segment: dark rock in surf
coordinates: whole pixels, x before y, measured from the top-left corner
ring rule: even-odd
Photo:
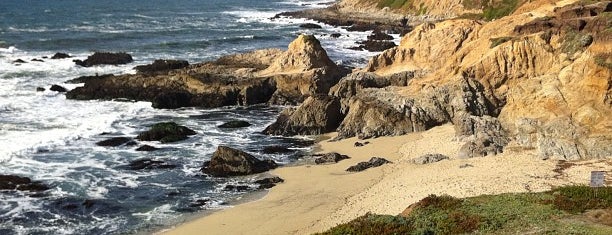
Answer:
[[[14,64],[18,64],[27,63],[27,62],[21,59],[18,59],[13,61]]]
[[[153,151],[158,150],[160,149],[149,145],[143,145],[136,149],[136,151]]]
[[[36,90],[38,92],[44,92],[46,89],[42,87],[37,87]]]
[[[33,181],[27,177],[23,177],[12,175],[0,175],[0,190],[9,190],[26,191],[37,192],[44,191],[49,189],[49,187],[39,182]]]
[[[51,58],[52,59],[60,59],[71,58],[71,56],[69,54],[65,53],[58,52],[54,54]]]
[[[133,62],[132,56],[126,53],[122,52],[117,53],[105,52],[96,52],[92,55],[88,56],[88,57],[85,61],[78,60],[74,60],[75,64],[85,67],[89,67],[99,65],[116,65],[125,64]]]
[[[217,150],[213,154],[211,161],[205,162],[203,167],[201,169],[202,172],[212,176],[223,177],[254,174],[264,172],[277,167],[278,166],[273,160],[260,160],[245,152],[225,146],[219,146]]]
[[[50,89],[51,91],[62,92],[66,92],[69,91],[65,88],[61,86],[57,85],[52,85]]]
[[[79,77],[66,81],[65,82],[65,83],[72,84],[84,83],[95,79],[102,79],[109,78],[115,76],[112,74],[107,74],[99,75],[97,74],[93,76],[83,76]]]
[[[379,30],[375,30],[371,35],[367,36],[367,39],[370,40],[392,40],[394,39],[393,36],[387,34],[382,32]]]
[[[44,60],[35,58],[30,61],[37,62],[44,62]]]
[[[282,178],[278,177],[268,177],[270,178],[266,178],[259,180],[258,180],[253,183],[260,184],[259,189],[268,189],[273,187],[277,185],[276,184],[284,182],[284,181]]]
[[[163,161],[150,159],[148,158],[143,158],[145,159],[141,159],[135,160],[129,163],[128,168],[131,170],[142,170],[161,169],[170,169],[175,168],[178,166]]]
[[[318,29],[323,28],[320,25],[312,23],[304,23],[306,24],[302,24],[298,27],[302,28],[311,29]]]
[[[101,141],[96,143],[96,145],[101,146],[105,146],[114,147],[122,145],[129,143],[133,139],[126,137],[115,137],[105,140]]]
[[[166,122],[162,123],[158,123],[152,126],[150,130],[140,133],[136,138],[143,141],[159,141],[163,143],[175,142],[187,139],[191,135],[195,135],[196,132],[184,126],[181,126],[173,122]]]
[[[218,126],[220,128],[239,128],[248,127],[252,125],[249,122],[240,120],[232,120],[234,121],[229,121],[223,124]]]
[[[294,150],[292,150],[286,147],[282,146],[267,146],[261,151],[265,154],[270,154],[287,153],[294,152]]]

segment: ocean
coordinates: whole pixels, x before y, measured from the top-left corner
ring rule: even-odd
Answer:
[[[285,48],[298,34],[307,33],[317,36],[332,59],[338,63],[350,66],[362,66],[373,53],[348,50],[356,41],[365,39],[367,32],[352,32],[326,25],[321,29],[301,29],[298,25],[311,21],[303,19],[270,19],[279,12],[328,6],[329,0],[202,0],[148,1],[126,0],[59,0],[51,1],[21,0],[1,0],[0,5],[0,174],[25,176],[52,187],[42,195],[0,190],[0,234],[130,234],[154,231],[183,222],[195,213],[228,207],[256,189],[255,185],[245,192],[225,191],[225,185],[249,184],[253,176],[225,179],[208,177],[200,172],[200,168],[220,144],[247,151],[261,158],[270,158],[282,164],[290,164],[299,153],[310,150],[299,143],[307,137],[286,138],[262,135],[261,131],[275,120],[282,107],[254,106],[211,109],[185,108],[174,110],[153,109],[149,102],[103,101],[83,101],[67,100],[64,94],[48,90],[54,83],[70,89],[83,84],[65,84],[67,80],[86,75],[135,73],[133,66],[151,63],[154,59],[182,59],[194,63],[211,60],[224,55],[264,48]],[[162,149],[154,152],[136,152],[134,147],[100,147],[94,143],[115,136],[135,136],[156,122],[172,121],[195,130],[198,134],[184,141],[170,144],[142,142]],[[95,51],[128,52],[136,60],[132,64],[116,66],[78,67],[72,59],[84,59]],[[131,161],[144,158],[161,160],[177,165],[175,169],[130,170],[125,167]],[[236,119],[249,121],[253,125],[247,128],[226,130],[216,127],[226,121]],[[297,150],[288,154],[262,154],[262,147],[280,145]],[[75,57],[66,59],[48,59],[57,52],[67,53]],[[342,38],[331,38],[330,33],[342,33]],[[37,87],[47,88],[44,92],[36,92]],[[13,63],[20,58],[27,63]]]

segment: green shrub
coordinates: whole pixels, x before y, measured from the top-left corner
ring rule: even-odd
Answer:
[[[581,213],[587,210],[594,209],[600,209],[612,207],[612,187],[593,188],[585,186],[568,186],[555,189],[553,194],[555,197],[552,202],[555,208],[573,213]]]
[[[492,48],[497,47],[497,46],[513,39],[515,38],[511,37],[501,37],[499,38],[492,38],[490,39],[491,43],[490,48]]]
[[[612,53],[602,53],[594,56],[595,63],[599,66],[612,70]]]

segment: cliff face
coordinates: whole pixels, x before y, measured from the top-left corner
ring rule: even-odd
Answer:
[[[612,156],[612,105],[610,97],[612,84],[610,61],[612,48],[611,33],[611,3],[607,1],[591,4],[583,4],[576,1],[561,1],[551,5],[548,1],[537,1],[512,15],[489,23],[484,23],[468,20],[450,20],[435,24],[424,24],[403,38],[400,46],[373,58],[364,70],[383,76],[404,71],[418,71],[424,75],[419,79],[414,79],[410,85],[397,92],[410,100],[419,100],[430,87],[449,86],[458,77],[474,79],[484,87],[484,95],[492,108],[488,115],[498,116],[503,126],[514,137],[511,146],[519,148],[536,148],[542,157],[559,157],[570,159]]]
[[[425,22],[403,37],[400,45],[372,58],[364,69],[341,80],[328,94],[340,98],[341,111],[345,117],[337,129],[340,138],[358,136],[362,138],[399,134],[423,130],[451,121],[457,127],[458,134],[468,142],[462,149],[462,157],[482,156],[496,153],[505,148],[520,149],[536,149],[543,158],[579,159],[588,157],[612,157],[612,3],[610,1],[584,3],[576,0],[548,1],[549,0],[531,1],[513,8],[514,14],[490,22],[456,18],[434,24]],[[339,4],[346,7],[380,7],[372,1],[365,0],[362,1],[343,1]],[[394,78],[410,75],[405,84],[393,84]],[[458,3],[454,1],[444,1],[444,6]],[[461,1],[461,5],[472,1]],[[370,4],[360,5],[364,1]]]

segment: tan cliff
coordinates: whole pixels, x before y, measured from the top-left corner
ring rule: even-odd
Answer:
[[[571,1],[560,1],[552,4],[547,1],[541,1],[539,6],[535,7],[536,2],[531,5],[532,11],[518,12],[510,16],[491,22],[481,22],[470,20],[450,20],[435,24],[423,24],[403,38],[400,46],[373,58],[364,70],[384,76],[404,71],[418,71],[425,75],[421,78],[412,80],[410,85],[395,92],[406,97],[418,100],[427,88],[451,84],[459,77],[475,79],[484,86],[487,98],[502,110],[489,115],[498,115],[505,129],[518,136],[511,145],[526,148],[538,148],[542,157],[559,156],[570,159],[585,157],[609,157],[612,153],[612,105],[610,97],[612,84],[610,61],[612,46],[610,24],[609,1],[605,1],[588,6]],[[522,30],[530,26],[532,31]],[[527,133],[519,133],[525,129],[529,129]],[[585,13],[584,8],[593,8]],[[532,127],[523,127],[528,123]]]

